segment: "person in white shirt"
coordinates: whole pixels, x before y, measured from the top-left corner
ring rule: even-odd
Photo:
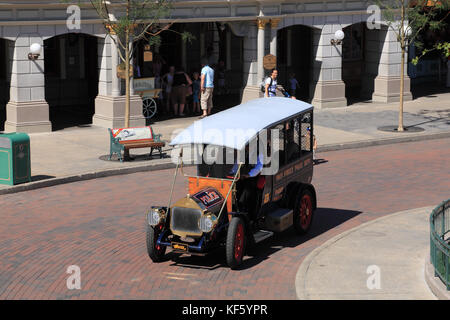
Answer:
[[[278,70],[276,69],[272,69],[271,76],[266,79],[265,82],[265,97],[272,97],[276,96],[277,82]]]

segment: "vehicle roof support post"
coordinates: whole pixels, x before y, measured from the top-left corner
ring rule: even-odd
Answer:
[[[167,208],[168,210],[170,207],[170,206],[173,194],[174,187],[176,180],[177,175],[179,166],[180,166],[180,161],[182,164],[182,148],[181,148],[178,159],[177,164],[174,175],[171,188],[168,205]]]
[[[219,212],[218,219],[219,220],[223,211],[224,208],[227,202],[227,201],[232,189],[234,188],[236,181],[240,175],[240,171],[242,166],[242,163],[239,163],[239,166],[233,179],[233,181],[229,189],[226,197]]]

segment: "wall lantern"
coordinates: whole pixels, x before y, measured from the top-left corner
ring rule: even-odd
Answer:
[[[330,42],[332,45],[340,45],[345,36],[344,32],[341,30],[337,30],[335,33],[334,38],[331,39]]]
[[[33,61],[38,59],[40,55],[42,48],[42,46],[41,45],[37,43],[32,43],[30,47],[30,52],[28,55],[28,59]]]

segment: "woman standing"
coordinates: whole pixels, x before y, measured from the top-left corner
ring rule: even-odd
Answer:
[[[174,116],[180,115],[181,116],[185,116],[184,111],[186,100],[187,89],[192,83],[192,81],[188,75],[184,71],[182,68],[178,68],[173,77],[172,90],[171,98],[172,96],[172,102],[174,110]],[[177,108],[179,104],[179,109]]]

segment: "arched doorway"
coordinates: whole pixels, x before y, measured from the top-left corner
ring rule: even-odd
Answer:
[[[45,73],[45,97],[50,109],[50,120],[52,123],[52,129],[57,130],[73,126],[85,125],[92,123],[92,117],[95,111],[95,99],[98,93],[99,72],[98,71],[98,51],[97,38],[89,35],[81,34],[74,34],[70,33],[51,38],[44,41]]]
[[[312,28],[302,25],[295,25],[278,30],[277,37],[277,67],[279,71],[279,78],[278,83],[283,85],[285,89],[289,90],[289,78],[292,73],[299,84],[300,88],[297,88],[295,94],[296,98],[304,101],[311,101],[309,86],[310,87],[312,63]]]
[[[342,79],[345,84],[345,94],[349,105],[363,101],[371,100],[374,89],[374,81],[378,74],[378,70],[385,37],[388,29],[384,26],[379,29],[368,29],[365,22],[349,25],[343,29],[345,36],[342,43]]]
[[[10,97],[10,90],[11,68],[12,65],[10,57],[10,48],[13,44],[13,42],[5,39],[0,39],[0,131],[4,131],[4,123],[6,120],[6,106],[9,101]]]
[[[201,58],[204,56],[208,58],[211,67],[215,69],[214,111],[239,104],[243,83],[242,71],[243,67],[243,37],[236,36],[226,23],[216,22],[202,23],[175,23],[170,30],[165,31],[160,34],[160,46],[148,48],[148,40],[144,39],[136,44],[135,51],[135,77],[157,77],[154,73],[153,62],[145,61],[144,56],[145,51],[150,49],[153,53],[153,57],[158,56],[162,60],[161,77],[168,72],[171,65],[182,69],[192,78],[194,72],[201,72]],[[195,38],[191,41],[183,42],[181,32],[188,32]],[[192,102],[192,97],[187,98],[188,107],[187,112],[189,112]],[[219,81],[220,77],[224,77],[224,81]],[[224,88],[219,88],[222,83]]]

